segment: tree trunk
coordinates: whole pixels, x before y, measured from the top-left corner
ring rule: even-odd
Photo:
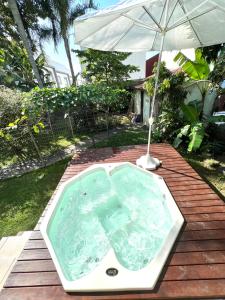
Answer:
[[[64,44],[68,60],[71,73],[72,79],[73,84],[76,85],[76,78],[74,72],[72,61],[70,50],[68,38],[65,36],[63,36]]]
[[[35,76],[38,82],[39,87],[42,88],[43,88],[43,83],[41,79],[40,74],[33,56],[33,53],[31,49],[31,46],[28,39],[21,17],[20,12],[19,12],[16,0],[8,0],[8,3],[12,13],[13,17],[18,28],[19,33],[22,40],[25,48],[27,52],[28,56],[30,62]]]

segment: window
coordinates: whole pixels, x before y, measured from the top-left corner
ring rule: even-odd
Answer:
[[[69,86],[68,78],[66,77],[64,77],[66,87],[67,86]]]
[[[58,81],[60,86],[62,83],[61,77],[57,75]]]

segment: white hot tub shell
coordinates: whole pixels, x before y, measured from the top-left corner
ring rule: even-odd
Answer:
[[[163,178],[151,172],[142,169],[130,163],[118,163],[114,164],[102,164],[94,165],[67,181],[61,185],[50,206],[41,225],[41,231],[58,273],[65,291],[72,292],[120,291],[137,290],[152,290],[155,286],[165,263],[183,224],[184,220]],[[94,262],[87,268],[84,266],[85,271],[83,275],[77,275],[76,265],[82,266],[80,260],[82,260],[88,243],[94,243],[95,236],[87,241],[81,234],[79,235],[81,240],[77,243],[77,238],[73,241],[73,233],[75,236],[76,230],[83,230],[75,225],[78,207],[82,207],[84,211],[84,196],[88,196],[88,188],[80,194],[80,190],[85,187],[85,182],[89,180],[95,180],[100,172],[106,177],[107,184],[102,185],[102,194],[96,182],[97,193],[94,192],[92,187],[88,205],[85,206],[85,219],[89,213],[98,215],[100,205],[107,205],[108,197],[101,198],[103,194],[107,197],[106,186],[110,190],[113,186],[113,193],[118,194],[119,204],[114,208],[106,221],[101,211],[99,224],[103,226],[103,232],[105,232],[104,243],[108,245],[105,250],[105,254],[99,259]],[[166,225],[159,225],[164,227],[165,236],[160,241],[157,251],[154,247],[154,255],[148,261],[148,258],[144,259],[149,250],[145,248],[142,255],[142,244],[145,247],[151,247],[151,243],[155,242],[157,236],[149,240],[148,243],[143,240],[137,242],[137,249],[135,249],[136,245],[131,245],[131,253],[133,253],[133,260],[139,262],[137,257],[140,253],[140,260],[144,260],[143,267],[136,267],[131,258],[130,261],[124,255],[124,248],[127,244],[127,252],[129,253],[129,244],[132,238],[128,236],[136,233],[132,231],[135,227],[132,222],[136,221],[142,224],[139,228],[143,228],[146,221],[146,227],[151,228],[151,219],[157,226],[157,217],[154,212],[149,218],[139,216],[141,212],[146,210],[141,208],[142,203],[148,203],[148,189],[151,205],[158,205],[161,200],[162,215],[165,213],[169,215],[168,220],[169,227]],[[115,232],[105,225],[110,219],[114,213],[113,219],[118,209],[118,216],[124,213],[128,209],[129,218],[123,217],[123,222],[120,228],[116,228],[117,224],[115,224]],[[69,210],[66,193],[76,185],[79,187],[79,192],[74,193],[74,197],[69,201],[83,201],[77,207],[72,205]],[[129,201],[136,192],[135,204],[139,201],[137,208],[131,208]],[[122,241],[119,235],[125,229],[128,241]],[[69,224],[68,233],[63,231],[67,223]],[[96,242],[96,245],[92,245],[92,249],[96,249],[101,245]],[[74,242],[70,249],[69,239]],[[90,255],[85,259],[87,261],[92,259]],[[118,185],[118,189],[115,187],[114,178]],[[158,222],[163,223],[159,215]],[[123,196],[127,190],[128,197]],[[128,230],[129,226],[133,226],[131,231]],[[78,195],[82,195],[83,198],[80,200]],[[71,265],[68,259],[68,254],[71,260]],[[91,224],[92,216],[90,219],[90,226],[94,226]],[[94,198],[99,197],[99,202]],[[71,217],[68,221],[68,213]],[[152,194],[159,195],[158,198]],[[65,217],[63,219],[63,208]],[[144,197],[140,191],[143,191]],[[120,244],[125,246],[121,248]],[[136,191],[139,186],[140,190]],[[63,200],[65,203],[63,207]]]

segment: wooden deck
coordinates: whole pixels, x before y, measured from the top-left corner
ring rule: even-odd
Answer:
[[[180,298],[189,299],[225,299],[225,204],[171,146],[164,144],[152,146],[152,153],[163,161],[163,165],[155,172],[163,176],[185,218],[186,223],[175,245],[154,291],[146,292],[122,292],[98,294],[68,294],[64,292],[50,256],[39,230],[40,219],[30,239],[27,243],[7,281],[4,289],[0,295],[1,300],[81,300],[105,300],[120,299],[124,300],[133,299],[176,299]],[[94,163],[128,161],[135,163],[136,158],[145,153],[147,146],[133,146],[135,147],[110,148],[89,150],[75,158],[65,172],[60,182],[61,183]]]

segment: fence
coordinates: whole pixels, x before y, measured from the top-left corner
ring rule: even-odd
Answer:
[[[57,155],[63,157],[65,149],[71,145],[73,145],[77,142],[88,137],[91,139],[93,148],[95,146],[95,134],[101,132],[109,132],[110,129],[124,123],[129,122],[129,120],[125,115],[120,115],[101,113],[94,113],[93,111],[81,110],[78,112],[68,112],[60,111],[56,113],[48,113],[43,118],[44,127],[37,135],[33,130],[27,126],[21,131],[16,131],[12,133],[12,139],[7,141],[4,139],[0,139],[0,167],[5,167],[17,162],[24,163],[34,160],[45,160],[52,156]]]

